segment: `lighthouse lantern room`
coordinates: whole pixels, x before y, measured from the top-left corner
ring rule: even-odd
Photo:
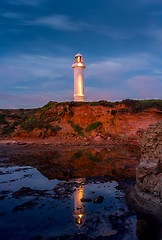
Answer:
[[[73,69],[74,67],[74,101],[83,102],[84,100],[84,70],[86,67],[83,61],[83,56],[79,53],[75,55],[75,61],[72,66]]]

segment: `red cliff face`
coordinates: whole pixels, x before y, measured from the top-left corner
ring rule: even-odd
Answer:
[[[115,107],[113,108],[101,106],[83,106],[67,108],[67,109],[58,120],[51,124],[58,125],[62,128],[57,134],[60,135],[68,135],[73,134],[78,135],[77,126],[82,128],[81,133],[86,137],[90,137],[90,136],[94,137],[98,135],[102,136],[106,140],[108,137],[110,141],[110,139],[115,137],[116,138],[126,139],[130,138],[135,139],[138,141],[140,140],[143,133],[148,127],[150,124],[155,123],[162,118],[161,113],[155,109],[151,109],[143,111],[139,113],[131,113],[124,105]],[[54,117],[57,112],[57,116],[63,112],[63,106],[57,108],[55,107],[46,112],[46,116]],[[93,125],[91,128],[87,129],[90,124],[96,123],[97,122],[102,123],[93,129]]]
[[[69,118],[69,114],[67,112],[65,115],[63,119],[61,119],[60,123],[62,124],[66,124],[69,119],[75,124],[77,124],[83,128],[85,131],[89,124],[99,121],[102,123],[102,126],[95,130],[98,133],[102,133],[101,135],[107,134],[108,136],[111,135],[124,135],[129,136],[140,135],[141,131],[147,129],[149,125],[156,122],[160,119],[162,119],[162,116],[156,110],[152,109],[138,113],[131,114],[127,109],[123,107],[109,108],[101,106],[83,106],[79,107],[75,107],[70,110],[74,112],[73,116]],[[85,133],[87,135],[93,131],[92,129],[92,131]]]
[[[77,137],[82,138],[83,141],[94,141],[96,136],[101,136],[103,143],[106,141],[110,143],[115,140],[126,142],[135,141],[133,142],[139,143],[143,133],[148,127],[150,124],[155,123],[161,119],[162,119],[162,112],[155,108],[151,108],[138,112],[132,112],[129,107],[119,103],[110,107],[101,105],[93,106],[88,103],[84,103],[77,106],[66,103],[62,104],[61,103],[57,104],[53,104],[53,106],[49,108],[44,107],[40,110],[33,116],[34,121],[31,118],[26,120],[25,123],[19,125],[12,135],[13,137],[20,138],[24,138],[28,137],[33,138],[37,137],[39,138],[50,137],[48,136],[75,138]]]

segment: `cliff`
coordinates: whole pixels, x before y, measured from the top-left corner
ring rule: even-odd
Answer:
[[[136,191],[138,195],[142,198],[153,202],[158,203],[162,206],[162,121],[159,122],[151,125],[150,126],[145,132],[142,139],[141,146],[141,157],[139,165],[137,166],[136,175]]]
[[[144,130],[146,130],[150,124],[155,123],[162,118],[162,100],[148,100],[140,101],[127,99],[120,102],[109,102],[105,101],[77,103],[78,102],[64,102],[58,103],[54,102],[50,102],[42,108],[30,110],[0,110],[0,130],[1,138],[7,137],[18,138],[37,138],[56,137],[66,141],[74,139],[87,144],[91,142],[95,142],[98,144],[111,143],[115,144],[122,143],[127,143],[138,144],[143,134]]]

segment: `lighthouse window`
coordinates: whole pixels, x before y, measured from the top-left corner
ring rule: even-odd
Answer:
[[[81,62],[81,57],[78,57],[77,60],[77,62]]]

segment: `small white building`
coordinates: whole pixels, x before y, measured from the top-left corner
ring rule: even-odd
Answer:
[[[86,67],[83,61],[83,57],[79,52],[76,56],[75,54],[75,61],[72,66],[73,69],[74,67],[74,101],[76,101],[83,102],[84,100],[84,70]]]

